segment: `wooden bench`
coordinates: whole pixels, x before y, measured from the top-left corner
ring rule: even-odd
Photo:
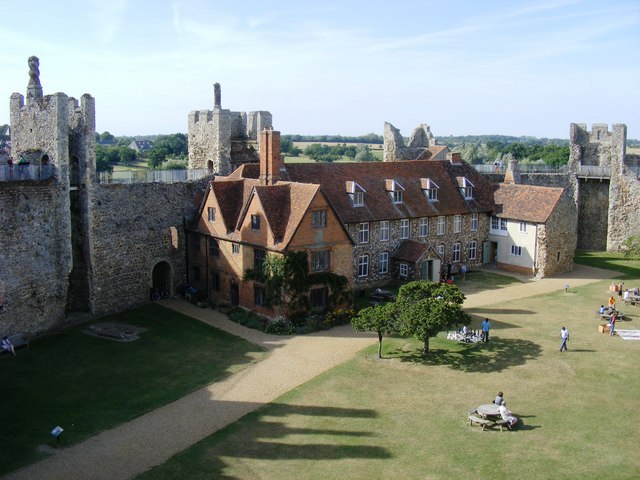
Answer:
[[[468,418],[472,427],[475,423],[482,426],[482,430],[493,427],[494,423],[493,421],[486,419],[481,418],[470,414]]]
[[[511,429],[509,422],[503,419],[500,419],[495,422],[495,423],[498,427],[499,425],[500,431],[502,431],[504,426],[505,427],[509,430]]]

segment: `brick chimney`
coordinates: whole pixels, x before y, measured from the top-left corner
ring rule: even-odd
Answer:
[[[270,129],[261,130],[259,147],[260,155],[260,174],[259,179],[261,184],[266,185],[272,185],[276,183],[280,180],[281,170],[284,166],[280,151],[280,132]]]
[[[509,160],[507,169],[505,173],[504,183],[511,184],[521,184],[521,178],[519,166],[516,159]]]
[[[450,162],[452,164],[461,164],[462,160],[460,152],[451,152],[447,153],[447,158]]]

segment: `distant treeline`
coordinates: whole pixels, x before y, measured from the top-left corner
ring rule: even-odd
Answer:
[[[287,135],[282,135],[282,138],[294,142],[304,142],[327,143],[358,143],[379,144],[383,144],[383,136],[372,133],[359,136],[324,135],[299,135],[295,134]]]
[[[518,143],[526,145],[557,145],[562,146],[570,144],[568,139],[550,138],[540,138],[529,136],[520,136],[520,137],[500,135],[475,135],[457,136],[449,135],[451,136],[436,137],[438,143],[447,145],[451,148],[459,145],[472,144],[481,144],[496,143],[507,144]]]
[[[501,162],[506,164],[509,160],[514,159],[524,163],[529,162],[544,163],[550,165],[563,165],[567,164],[569,159],[570,149],[568,142],[564,145],[546,144],[505,143],[496,140],[483,143],[470,143],[460,144],[455,146],[449,145],[452,151],[461,153],[462,158],[467,162],[473,164],[481,164],[486,163]]]

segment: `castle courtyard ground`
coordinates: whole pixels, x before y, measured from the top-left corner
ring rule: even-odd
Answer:
[[[271,352],[266,359],[240,372],[129,422],[99,434],[71,447],[56,449],[54,455],[7,475],[6,479],[128,479],[164,462],[175,454],[327,370],[350,359],[360,350],[378,341],[374,335],[354,333],[348,325],[308,335],[285,337],[268,335],[230,321],[223,315],[213,310],[198,308],[188,302],[173,299],[163,301],[164,305],[262,346]],[[464,307],[475,308],[525,298],[565,289],[565,285],[576,287],[612,277],[613,272],[577,265],[575,270],[557,277],[535,280],[521,278],[524,282],[481,293],[469,294]]]

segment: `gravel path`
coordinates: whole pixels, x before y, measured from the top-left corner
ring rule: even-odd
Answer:
[[[96,435],[77,445],[55,450],[55,454],[4,477],[8,479],[42,479],[115,480],[132,478],[154,466],[162,463],[175,454],[292,389],[352,357],[361,349],[377,341],[374,335],[354,333],[349,325],[308,335],[287,337],[268,335],[230,321],[226,317],[211,309],[201,309],[183,300],[163,300],[164,305],[262,346],[271,352],[267,358],[229,377],[131,421]],[[573,287],[612,277],[612,272],[576,265],[575,271],[557,277],[538,280],[523,279],[526,283],[509,286],[486,293],[470,294],[465,303],[465,307],[475,307],[538,295],[561,289],[567,284]]]

